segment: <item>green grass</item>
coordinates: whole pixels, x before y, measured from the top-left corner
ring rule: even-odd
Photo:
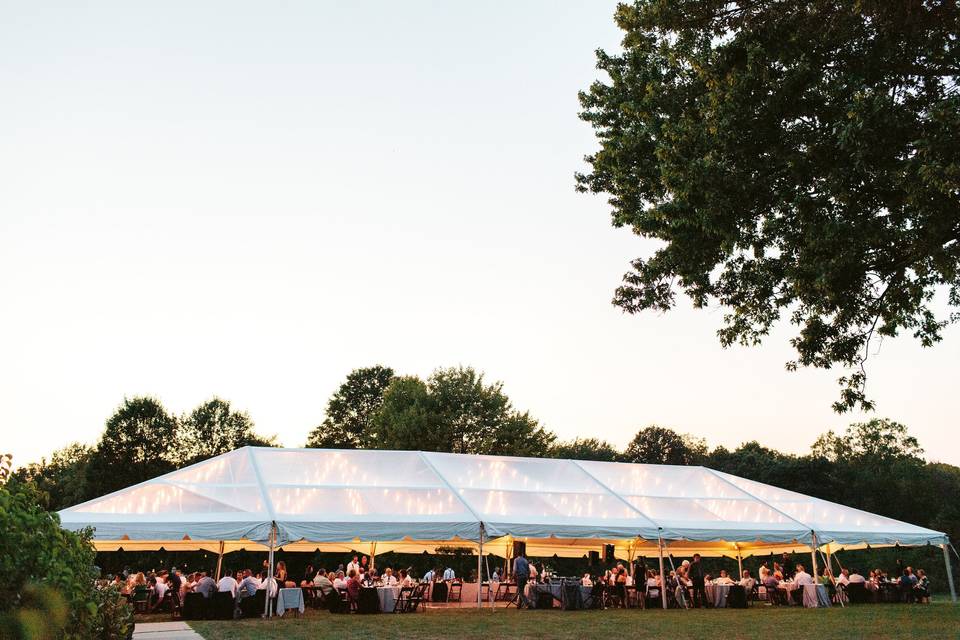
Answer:
[[[338,640],[379,638],[384,637],[417,640],[458,640],[510,638],[633,640],[637,638],[718,640],[831,638],[854,639],[914,638],[932,640],[960,638],[960,606],[943,602],[927,605],[866,605],[845,608],[811,609],[756,606],[746,610],[673,610],[539,611],[448,609],[434,609],[411,615],[336,615],[310,609],[304,617],[268,620],[218,621],[190,622],[191,626],[208,640],[260,640],[273,637],[295,640],[334,638]]]

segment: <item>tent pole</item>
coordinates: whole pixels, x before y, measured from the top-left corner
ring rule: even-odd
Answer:
[[[376,543],[372,541],[371,546],[370,559],[371,557],[370,568],[371,570],[375,570]]]
[[[482,606],[481,592],[482,590],[482,572],[483,550],[484,527],[481,522],[479,529],[479,545],[477,565],[477,608],[481,610]]]
[[[817,539],[815,531],[811,531],[811,542],[812,576],[816,582],[818,577],[817,568],[817,561],[816,556],[818,545]]]
[[[219,583],[221,577],[222,563],[223,556],[224,552],[224,541],[220,540],[219,543],[219,551],[217,564],[216,569],[216,581]]]
[[[666,582],[664,574],[664,548],[662,536],[658,534],[658,541],[659,563],[661,585],[660,589],[663,609],[667,609],[667,605]]]
[[[276,527],[274,521],[271,525],[270,543],[268,557],[268,574],[266,578],[265,591],[265,611],[264,616],[268,618],[273,616],[270,606],[270,585],[274,575],[274,550],[276,538]]]
[[[742,556],[741,551],[738,544],[736,544],[738,567],[738,583],[743,577],[743,569]]]
[[[951,567],[950,559],[946,543],[941,545],[943,551],[946,571],[951,597],[953,603],[957,603],[957,597]]]

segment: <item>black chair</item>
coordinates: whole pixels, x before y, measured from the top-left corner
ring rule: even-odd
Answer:
[[[745,588],[740,585],[732,585],[728,594],[726,604],[728,608],[747,608],[747,593]]]
[[[534,601],[536,609],[552,609],[554,600],[553,594],[547,590],[536,589]]]
[[[865,604],[871,601],[870,593],[868,593],[864,583],[860,582],[852,582],[845,586],[850,604]]]
[[[462,587],[463,583],[461,579],[455,579],[450,584],[447,598],[447,602],[461,602]]]
[[[199,620],[204,617],[204,613],[206,598],[200,592],[188,592],[185,596],[183,604],[182,615],[183,619],[188,620]]]
[[[266,604],[266,589],[258,589],[254,596],[245,597],[240,600],[240,610],[242,618],[255,618],[264,615]]]
[[[210,609],[212,619],[221,620],[234,619],[235,603],[235,598],[231,592],[216,592],[211,596]]]
[[[578,610],[583,608],[582,590],[579,584],[571,582],[565,582],[562,587],[563,599],[562,604],[563,610]]]
[[[430,585],[427,583],[419,583],[414,589],[410,599],[408,612],[415,613],[420,606],[426,607],[427,594],[427,590]]]
[[[374,614],[380,612],[380,604],[377,589],[372,587],[366,587],[360,589],[357,605],[357,612],[361,614]]]
[[[393,613],[405,613],[409,611],[410,601],[415,588],[411,586],[401,588],[394,604]]]

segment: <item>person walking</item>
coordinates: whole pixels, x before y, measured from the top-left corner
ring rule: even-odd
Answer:
[[[522,553],[518,553],[513,562],[513,571],[517,584],[518,596],[517,607],[518,609],[525,605],[529,608],[533,608],[531,602],[526,596],[526,586],[530,576],[530,566],[527,560]]]
[[[693,598],[694,608],[706,607],[705,576],[699,554],[694,554],[693,559],[688,568],[688,576],[692,584]]]

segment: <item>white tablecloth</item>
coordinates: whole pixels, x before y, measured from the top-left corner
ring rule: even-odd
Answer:
[[[288,610],[296,609],[302,614],[305,609],[302,589],[298,588],[284,588],[279,590],[276,608],[276,612],[278,616],[282,616]]]
[[[731,585],[722,585],[706,584],[705,587],[707,598],[716,608],[725,608],[727,599],[730,591]]]
[[[828,589],[824,584],[808,584],[804,586],[803,599],[803,606],[808,608],[827,607],[831,606]],[[798,587],[797,583],[781,583],[779,588],[787,592],[787,600],[789,604],[793,604],[792,593]]]
[[[399,594],[400,587],[378,587],[377,592],[380,603],[380,610],[384,613],[393,613],[396,600]]]

